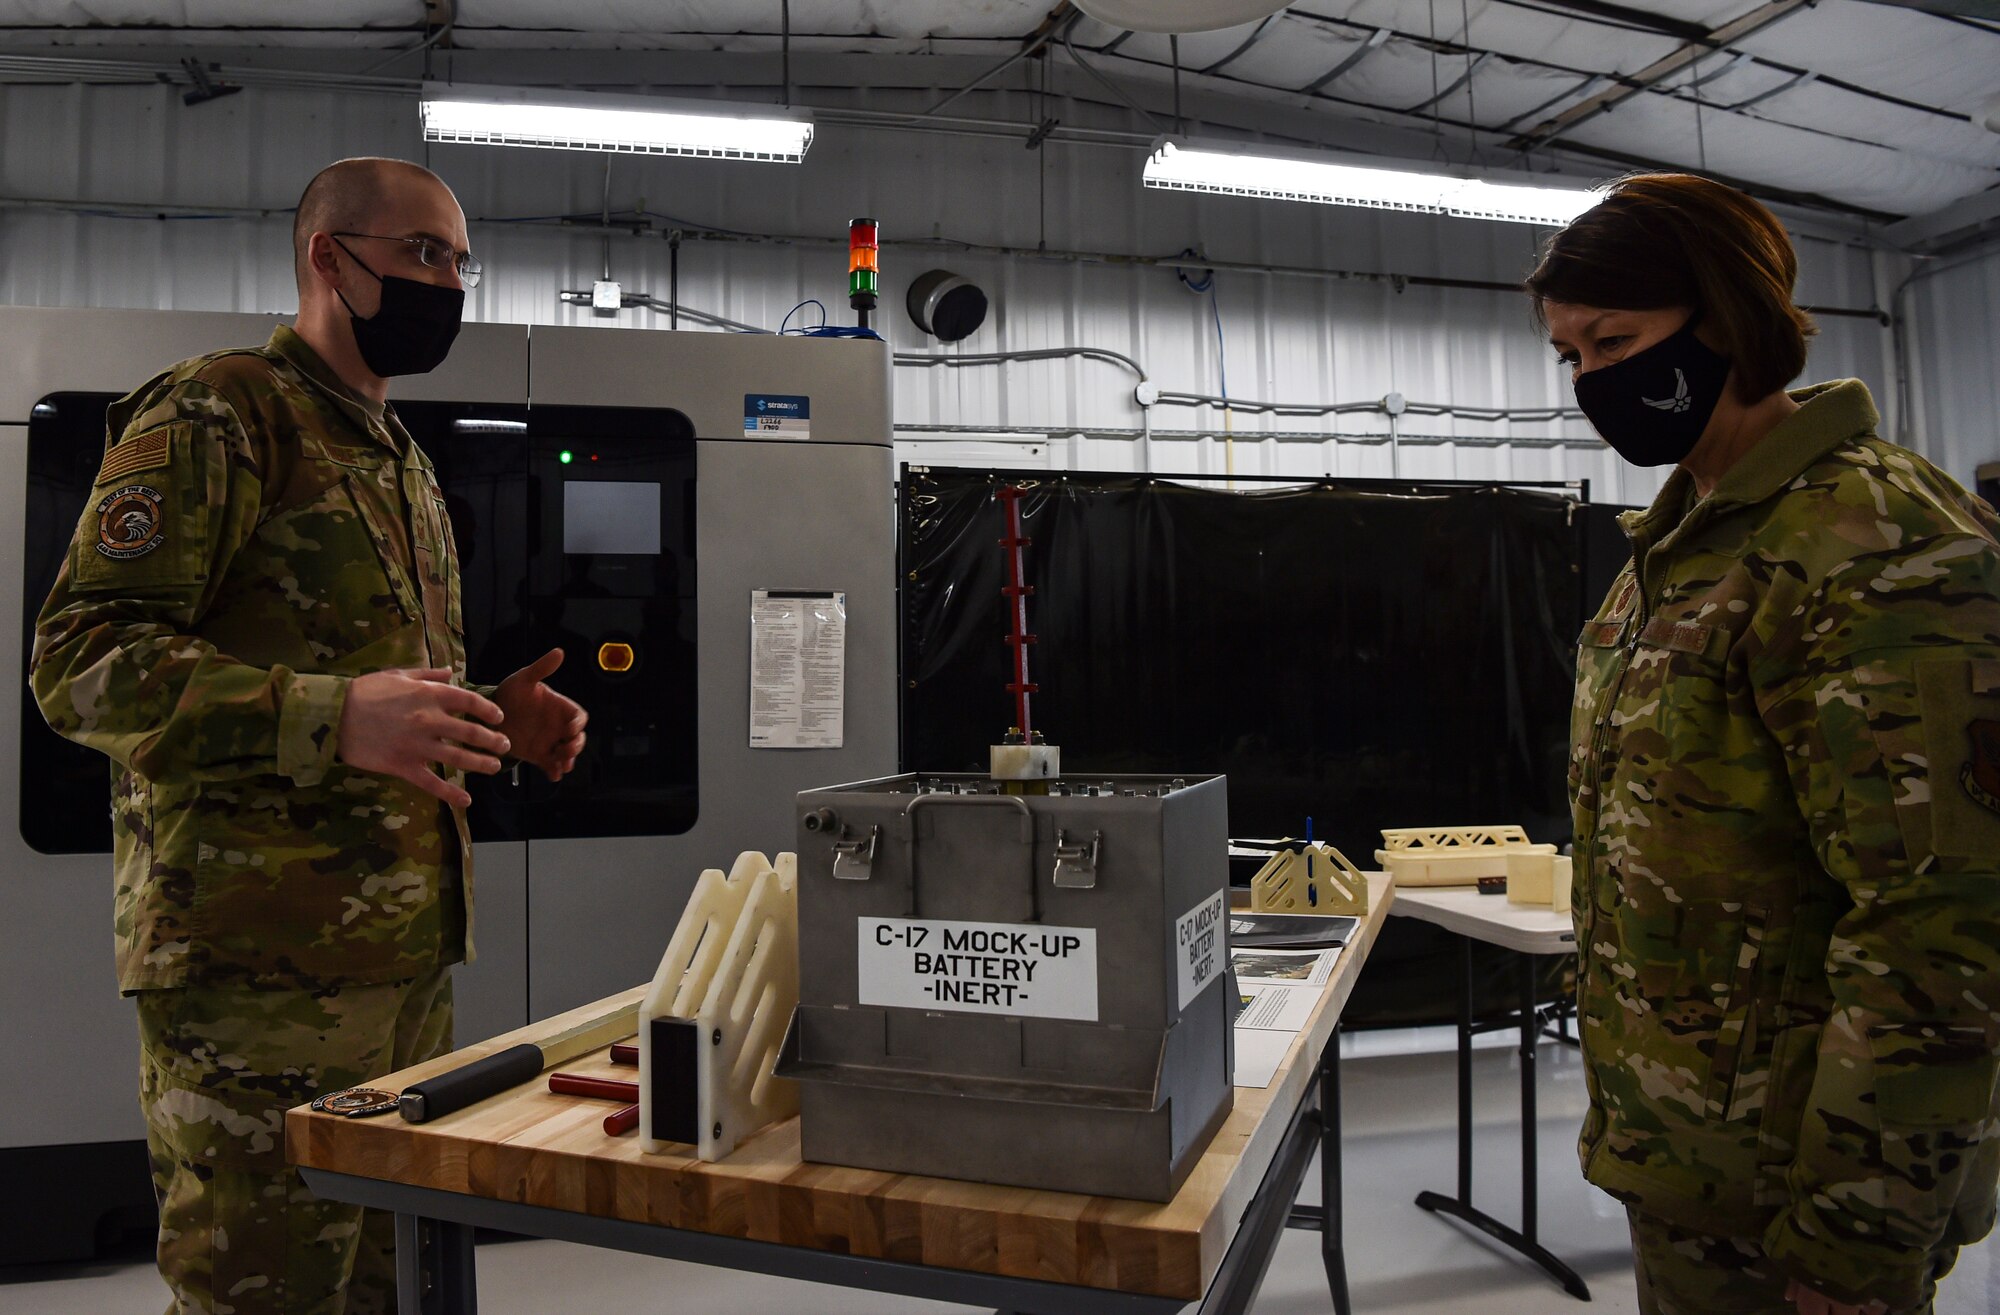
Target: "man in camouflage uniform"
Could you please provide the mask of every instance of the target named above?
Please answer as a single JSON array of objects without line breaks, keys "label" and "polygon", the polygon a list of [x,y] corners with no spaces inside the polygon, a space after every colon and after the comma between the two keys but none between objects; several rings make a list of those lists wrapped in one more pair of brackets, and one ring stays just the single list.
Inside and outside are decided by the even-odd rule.
[{"label": "man in camouflage uniform", "polygon": [[2000,1164],[2000,789],[2000,523],[1991,509],[1914,455],[1875,436],[1878,417],[1864,385],[1850,380],[1792,393],[1799,406],[1705,490],[1677,469],[1650,510],[1625,516],[1635,554],[1582,636],[1572,733],[1580,1010],[1592,1107],[1580,1143],[1586,1178],[1631,1204],[1643,1309],[1671,1314],[1732,1311],[1924,1310],[1958,1248],[1991,1230]]},{"label": "man in camouflage uniform", "polygon": [[314,1199],[284,1162],[284,1109],[450,1049],[450,964],[469,958],[472,891],[463,771],[495,772],[506,753],[560,778],[583,748],[583,712],[541,682],[562,659],[556,650],[489,690],[466,687],[455,549],[433,468],[386,405],[387,376],[435,366],[455,333],[464,276],[476,277],[456,199],[430,172],[398,161],[346,160],[321,172],[302,196],[294,229],[301,314],[264,346],[183,361],[109,409],[107,452],[66,561],[38,623],[31,684],[51,727],[111,758],[119,985],[139,1000],[142,1099],[161,1213],[159,1261],[179,1312],[375,1312],[394,1308],[389,1219]]}]

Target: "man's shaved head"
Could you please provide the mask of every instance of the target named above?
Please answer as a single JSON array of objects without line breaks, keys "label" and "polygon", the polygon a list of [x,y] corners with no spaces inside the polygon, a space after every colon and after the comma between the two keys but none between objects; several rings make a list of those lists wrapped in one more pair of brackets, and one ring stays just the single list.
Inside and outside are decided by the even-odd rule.
[{"label": "man's shaved head", "polygon": [[415,163],[383,157],[355,157],[335,162],[320,171],[306,186],[296,209],[293,231],[295,271],[302,298],[309,278],[308,244],[313,233],[372,232],[393,185],[425,179],[449,194],[449,189],[437,175]]}]

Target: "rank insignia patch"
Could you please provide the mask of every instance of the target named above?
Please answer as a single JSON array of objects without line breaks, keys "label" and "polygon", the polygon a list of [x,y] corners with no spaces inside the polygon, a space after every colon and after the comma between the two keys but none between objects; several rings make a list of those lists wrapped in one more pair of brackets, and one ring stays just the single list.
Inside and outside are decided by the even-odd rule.
[{"label": "rank insignia patch", "polygon": [[1982,806],[1996,813],[2000,813],[2000,721],[1981,719],[1972,721],[1968,727],[1973,746],[1973,755],[1961,769],[1960,780],[1968,794]]},{"label": "rank insignia patch", "polygon": [[166,541],[162,532],[162,494],[152,486],[134,484],[120,488],[106,496],[98,506],[99,538],[94,547],[100,555],[115,560],[129,560],[144,556],[161,546]]},{"label": "rank insignia patch", "polygon": [[1632,611],[1638,589],[1637,578],[1628,578],[1623,583],[1606,619],[1613,621],[1623,621]]}]

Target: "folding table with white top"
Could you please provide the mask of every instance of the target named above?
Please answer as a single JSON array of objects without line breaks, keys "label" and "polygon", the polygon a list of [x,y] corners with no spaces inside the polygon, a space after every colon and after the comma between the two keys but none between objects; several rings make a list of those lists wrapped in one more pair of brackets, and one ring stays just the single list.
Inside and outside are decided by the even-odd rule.
[{"label": "folding table with white top", "polygon": [[[1510,903],[1503,895],[1483,895],[1471,887],[1398,887],[1391,913],[1429,922],[1463,937],[1462,975],[1458,1027],[1458,1177],[1456,1197],[1426,1190],[1415,1198],[1420,1208],[1457,1218],[1534,1261],[1578,1300],[1590,1301],[1589,1289],[1574,1270],[1537,1241],[1537,1144],[1535,1051],[1541,1028],[1536,1003],[1538,981],[1534,956],[1575,952],[1576,941],[1569,911]],[[1520,1229],[1509,1228],[1472,1204],[1472,1038],[1478,1034],[1518,1026],[1520,1038],[1522,1157],[1522,1204]],[[1476,1021],[1473,1016],[1473,941],[1497,945],[1518,953],[1520,995],[1516,1011]]]}]

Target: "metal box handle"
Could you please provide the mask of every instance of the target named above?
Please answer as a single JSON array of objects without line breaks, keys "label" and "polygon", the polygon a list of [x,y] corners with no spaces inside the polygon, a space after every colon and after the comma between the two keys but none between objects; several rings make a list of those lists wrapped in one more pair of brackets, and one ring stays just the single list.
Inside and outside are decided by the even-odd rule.
[{"label": "metal box handle", "polygon": [[[956,809],[972,805],[1010,807],[1018,810],[1021,816],[1020,841],[1031,849],[1030,860],[1026,866],[1028,906],[1027,922],[1039,922],[1041,917],[1039,894],[1032,863],[1032,849],[1035,838],[1035,818],[1027,804],[1019,796],[997,795],[918,795],[903,810],[908,837],[913,850],[916,842],[914,815],[920,805],[948,802]],[[911,916],[915,916],[916,902],[916,868],[912,863],[910,894]]]},{"label": "metal box handle", "polygon": [[1011,807],[1019,810],[1022,817],[1022,842],[1032,844],[1034,839],[1034,817],[1024,800],[1017,796],[999,795],[948,795],[928,794],[915,796],[905,808],[905,817],[912,817],[919,806],[948,801],[955,807],[977,805]]},{"label": "metal box handle", "polygon": [[1058,887],[1078,889],[1094,889],[1097,879],[1097,869],[1102,841],[1102,831],[1093,831],[1088,841],[1070,839],[1064,829],[1057,829],[1053,884]]},{"label": "metal box handle", "polygon": [[870,827],[865,838],[844,838],[834,842],[833,848],[835,856],[832,875],[837,880],[866,880],[870,878],[882,827],[876,825]]}]

